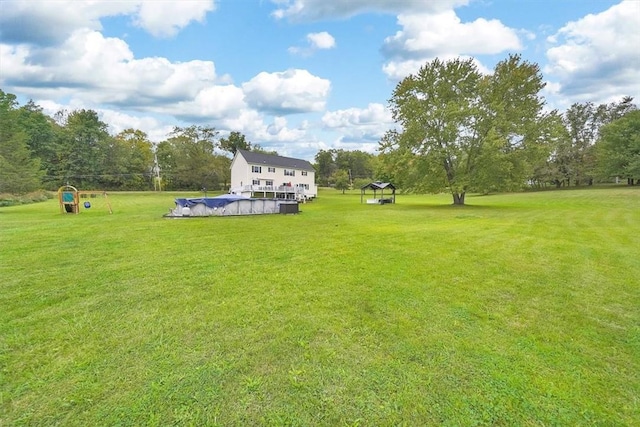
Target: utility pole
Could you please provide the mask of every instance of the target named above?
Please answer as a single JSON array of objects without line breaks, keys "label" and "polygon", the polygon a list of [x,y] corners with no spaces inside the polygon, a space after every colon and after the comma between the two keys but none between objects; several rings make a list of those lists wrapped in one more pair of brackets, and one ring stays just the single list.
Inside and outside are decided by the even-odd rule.
[{"label": "utility pole", "polygon": [[160,170],[157,155],[157,146],[154,145],[154,164],[153,168],[154,178],[154,191],[162,191],[162,183],[160,174]]}]

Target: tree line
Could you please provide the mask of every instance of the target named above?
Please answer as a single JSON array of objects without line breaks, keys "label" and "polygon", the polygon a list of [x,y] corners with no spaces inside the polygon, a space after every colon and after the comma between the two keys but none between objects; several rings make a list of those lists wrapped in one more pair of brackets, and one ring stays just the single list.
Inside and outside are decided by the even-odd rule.
[{"label": "tree line", "polygon": [[[319,186],[332,186],[338,189],[358,188],[373,180],[390,181],[405,191],[451,192],[454,204],[463,204],[466,192],[514,191],[529,187],[570,187],[622,179],[633,185],[640,181],[640,113],[630,96],[609,104],[574,103],[564,113],[546,109],[541,94],[544,84],[538,65],[524,61],[517,55],[512,55],[497,64],[490,76],[482,74],[471,59],[435,60],[428,62],[415,73],[398,83],[389,101],[390,108],[399,128],[388,131],[381,139],[377,154],[339,149],[321,150],[315,155],[316,181]],[[0,193],[20,194],[39,189],[54,190],[67,183],[83,189],[126,190],[216,190],[229,188],[231,157],[240,149],[276,154],[248,141],[241,132],[232,132],[224,138],[213,126],[175,127],[162,142],[153,144],[145,133],[136,129],[127,129],[115,135],[109,134],[108,127],[94,110],[60,111],[51,117],[32,101],[20,106],[15,95],[0,90]]]},{"label": "tree line", "polygon": [[244,149],[272,153],[255,144],[251,144],[240,132],[233,132],[223,139],[215,128],[206,126],[175,127],[165,140],[154,145],[142,130],[127,129],[115,135],[109,133],[107,124],[101,121],[97,112],[89,109],[57,112],[52,118],[44,114],[42,108],[31,101],[20,107],[14,95],[0,90],[0,193],[20,194],[41,189],[54,190],[62,185],[69,184],[84,189],[123,190],[199,190],[206,188],[217,190],[229,186],[231,157],[239,149]]},{"label": "tree line", "polygon": [[[84,189],[121,190],[226,190],[230,183],[230,168],[232,157],[240,149],[271,154],[279,154],[250,142],[242,133],[234,131],[224,138],[214,127],[194,125],[174,128],[163,141],[153,145],[145,132],[135,129],[127,129],[114,135],[109,133],[107,124],[101,121],[97,112],[89,109],[57,112],[53,117],[44,114],[43,109],[32,101],[20,106],[15,95],[0,90],[0,193],[18,194],[41,189],[54,190],[62,185],[69,184]],[[328,150],[317,154],[318,182],[322,185],[331,185],[342,188],[374,178],[376,156],[360,151]]]}]

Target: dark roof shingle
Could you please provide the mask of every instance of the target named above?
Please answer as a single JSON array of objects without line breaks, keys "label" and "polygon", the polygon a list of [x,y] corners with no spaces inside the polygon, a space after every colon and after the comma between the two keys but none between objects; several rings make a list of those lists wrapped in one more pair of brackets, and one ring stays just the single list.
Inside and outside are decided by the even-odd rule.
[{"label": "dark roof shingle", "polygon": [[279,167],[311,171],[315,171],[310,162],[305,160],[268,154],[261,153],[244,150],[238,150],[238,153],[242,155],[249,164],[261,165]]}]

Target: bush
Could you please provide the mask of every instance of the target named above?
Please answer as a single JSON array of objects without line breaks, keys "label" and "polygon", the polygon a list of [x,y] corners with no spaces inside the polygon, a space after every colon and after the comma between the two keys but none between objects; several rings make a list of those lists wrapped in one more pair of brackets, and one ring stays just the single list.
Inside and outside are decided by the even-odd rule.
[{"label": "bush", "polygon": [[55,197],[54,193],[47,191],[42,190],[21,195],[16,195],[4,193],[0,195],[0,207],[4,207],[11,206],[41,202],[51,199]]}]

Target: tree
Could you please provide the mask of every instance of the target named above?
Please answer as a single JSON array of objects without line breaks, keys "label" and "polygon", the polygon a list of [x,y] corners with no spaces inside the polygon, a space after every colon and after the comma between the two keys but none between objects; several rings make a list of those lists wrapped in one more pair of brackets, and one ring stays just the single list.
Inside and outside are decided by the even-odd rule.
[{"label": "tree", "polygon": [[345,190],[349,188],[349,177],[347,172],[343,170],[338,170],[333,174],[331,179],[334,183],[334,187],[338,190],[342,190],[342,194],[345,194]]},{"label": "tree", "polygon": [[551,179],[558,187],[572,184],[577,186],[585,183],[591,185],[597,172],[596,155],[594,146],[600,135],[600,129],[605,125],[623,116],[627,113],[636,109],[632,97],[626,96],[620,101],[607,104],[601,104],[597,106],[591,102],[572,104],[562,116],[565,129],[564,135],[554,147],[548,171],[552,174]]},{"label": "tree", "polygon": [[216,188],[225,182],[227,172],[220,169],[224,162],[216,160],[218,156],[213,152],[219,145],[217,138],[218,132],[212,127],[193,125],[185,128],[177,127],[169,134],[169,139],[159,144],[157,152],[160,167],[171,189],[187,189],[196,190]]},{"label": "tree", "polygon": [[152,180],[153,157],[152,144],[148,139],[146,132],[130,128],[121,132],[112,139],[107,151],[108,153],[105,166],[105,170],[109,172],[104,176],[104,188],[126,190],[146,190],[151,188]]},{"label": "tree", "polygon": [[21,194],[38,189],[41,183],[42,173],[39,159],[33,157],[28,145],[28,134],[20,127],[18,122],[19,114],[15,95],[6,93],[0,90],[0,193],[5,193]]},{"label": "tree", "polygon": [[538,65],[522,61],[519,55],[513,55],[497,64],[492,75],[484,76],[479,72],[472,59],[457,59],[445,62],[436,59],[421,67],[417,74],[407,77],[397,85],[390,100],[393,118],[402,125],[402,131],[388,131],[379,145],[386,161],[391,162],[395,176],[403,187],[435,192],[446,191],[451,192],[454,205],[463,205],[467,191],[486,191],[508,190],[521,187],[533,173],[531,157],[539,158],[545,147],[544,136],[554,114],[543,114],[542,109],[544,103],[539,93],[544,86]]},{"label": "tree", "polygon": [[353,182],[355,179],[360,178],[372,180],[377,164],[375,155],[358,150],[351,151],[340,149],[332,149],[330,150],[320,150],[315,157],[315,165],[317,182],[322,185],[328,185],[337,170],[341,170],[347,173],[349,182]]},{"label": "tree", "polygon": [[316,179],[318,184],[327,186],[332,176],[336,169],[336,166],[334,161],[333,154],[330,150],[321,150],[315,155],[315,159]]},{"label": "tree", "polygon": [[227,138],[221,138],[219,142],[221,149],[225,151],[229,152],[234,156],[238,149],[247,150],[252,150],[252,145],[246,138],[244,134],[233,130]]},{"label": "tree", "polygon": [[18,109],[18,124],[25,133],[27,137],[27,144],[34,158],[38,158],[45,174],[43,185],[52,189],[60,182],[52,182],[50,186],[48,181],[55,181],[54,175],[56,167],[55,163],[56,159],[56,132],[58,127],[52,119],[43,113],[42,108],[30,100]]},{"label": "tree", "polygon": [[278,156],[279,155],[277,151],[264,148],[261,145],[257,144],[253,144],[250,151],[254,151],[253,152],[265,154]]},{"label": "tree", "polygon": [[601,130],[601,136],[596,147],[598,166],[601,175],[608,177],[619,177],[626,178],[629,185],[633,185],[635,180],[640,180],[640,111],[636,110],[628,113],[622,117],[604,126]]},{"label": "tree", "polygon": [[350,182],[357,178],[373,178],[374,165],[372,160],[374,156],[368,153],[358,150],[351,151],[339,149],[340,150],[332,150],[336,167],[340,170],[346,171],[349,176]]},{"label": "tree", "polygon": [[108,132],[108,125],[100,120],[96,111],[82,109],[71,112],[67,117],[65,124],[60,130],[57,140],[56,155],[56,174],[64,179],[64,181],[86,189],[103,187],[102,177],[107,174],[106,163],[112,138]]}]

